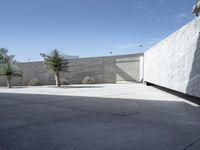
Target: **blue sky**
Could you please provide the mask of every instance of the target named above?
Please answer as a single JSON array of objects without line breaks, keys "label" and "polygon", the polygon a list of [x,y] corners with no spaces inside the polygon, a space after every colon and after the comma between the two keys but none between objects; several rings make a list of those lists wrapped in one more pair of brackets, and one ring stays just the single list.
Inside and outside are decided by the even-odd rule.
[{"label": "blue sky", "polygon": [[[11,54],[15,54],[18,61],[27,61],[29,58],[31,61],[42,60],[39,54],[42,52],[48,52],[56,48],[65,53],[71,55],[77,55],[81,57],[100,56],[109,55],[112,50],[113,55],[143,52],[191,20],[194,16],[190,13],[195,0],[0,0],[1,10],[0,17],[1,21],[0,26],[0,47],[4,47],[8,49]],[[142,44],[142,49],[138,46]]]}]

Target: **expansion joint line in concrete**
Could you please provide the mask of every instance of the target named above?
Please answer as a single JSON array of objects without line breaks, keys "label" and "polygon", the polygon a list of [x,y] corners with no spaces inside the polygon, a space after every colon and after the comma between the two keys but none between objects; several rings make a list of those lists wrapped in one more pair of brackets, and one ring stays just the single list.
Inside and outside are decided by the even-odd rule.
[{"label": "expansion joint line in concrete", "polygon": [[70,120],[68,121],[75,119],[87,117],[92,115],[96,115],[101,113],[103,112],[99,112],[97,113],[92,113],[84,115],[82,115],[70,118],[65,118],[54,120],[41,123],[29,125],[25,126],[27,127],[38,126],[52,123],[56,122],[65,121]]},{"label": "expansion joint line in concrete", "polygon": [[44,122],[35,124],[32,124],[28,125],[28,124],[17,127],[11,128],[3,129],[4,131],[7,130],[20,129],[29,127],[38,126],[39,126],[52,123],[57,122],[69,120],[69,121],[75,119],[87,117],[93,115],[95,115],[103,113],[104,112],[99,112],[97,113],[92,113],[84,115],[74,117],[70,118],[65,118],[54,120]]},{"label": "expansion joint line in concrete", "polygon": [[0,145],[0,149],[1,147],[4,148],[6,150],[11,150],[11,149],[1,144]]},{"label": "expansion joint line in concrete", "polygon": [[186,150],[190,148],[197,143],[200,142],[200,138],[198,139],[184,148],[183,150]]}]

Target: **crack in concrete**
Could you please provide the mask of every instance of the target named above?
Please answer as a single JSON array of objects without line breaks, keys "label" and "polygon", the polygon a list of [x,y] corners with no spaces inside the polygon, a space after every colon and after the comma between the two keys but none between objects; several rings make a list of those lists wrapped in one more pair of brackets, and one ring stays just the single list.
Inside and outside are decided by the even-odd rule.
[{"label": "crack in concrete", "polygon": [[45,104],[52,107],[58,107],[56,108],[65,109],[63,110],[67,109],[76,110],[85,112],[90,113],[99,113],[103,111],[96,111],[96,112],[84,109],[83,109],[76,107],[71,106],[73,107],[69,106],[66,107],[66,106],[61,107],[63,106],[59,106],[54,104]]},{"label": "crack in concrete", "polygon": [[63,121],[76,119],[81,118],[87,117],[93,115],[95,115],[103,113],[104,112],[99,112],[97,113],[92,113],[84,115],[76,116],[77,117],[66,118],[54,120],[41,123],[29,125],[25,126],[27,127],[38,126],[51,123],[56,122],[58,122]]},{"label": "crack in concrete", "polygon": [[82,115],[74,117],[69,118],[65,118],[54,120],[43,122],[35,124],[28,124],[16,127],[4,129],[0,129],[0,131],[3,130],[3,131],[8,130],[12,130],[26,128],[30,127],[43,125],[52,123],[62,121],[71,120],[80,118],[87,117],[93,115],[95,115],[103,113],[104,112],[99,112],[97,113],[92,113],[84,115]]},{"label": "crack in concrete", "polygon": [[198,139],[187,146],[182,150],[186,150],[190,148],[197,143],[200,142],[200,138]]},{"label": "crack in concrete", "polygon": [[137,115],[138,113],[137,112],[133,113],[120,112],[118,113],[110,113],[110,114],[118,116],[127,117],[125,116]]},{"label": "crack in concrete", "polygon": [[0,143],[0,147],[2,147],[7,150],[11,150],[11,149],[1,144]]}]

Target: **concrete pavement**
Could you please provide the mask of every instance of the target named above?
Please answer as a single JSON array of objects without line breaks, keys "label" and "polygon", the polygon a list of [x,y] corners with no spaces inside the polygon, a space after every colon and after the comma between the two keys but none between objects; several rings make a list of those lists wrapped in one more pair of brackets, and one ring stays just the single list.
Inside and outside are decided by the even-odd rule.
[{"label": "concrete pavement", "polygon": [[200,110],[198,106],[187,101],[157,89],[140,84],[104,84],[100,85],[86,85],[88,86],[76,85],[59,89],[52,87],[36,87],[8,89],[0,88],[0,150],[114,150],[134,150],[155,150],[159,149],[166,150],[181,150],[185,149],[192,150],[200,150]]}]

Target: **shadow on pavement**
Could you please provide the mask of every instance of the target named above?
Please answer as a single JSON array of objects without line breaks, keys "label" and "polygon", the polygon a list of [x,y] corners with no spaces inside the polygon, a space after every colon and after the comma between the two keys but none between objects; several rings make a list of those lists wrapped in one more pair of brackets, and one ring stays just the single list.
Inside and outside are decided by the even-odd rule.
[{"label": "shadow on pavement", "polygon": [[[187,104],[183,102],[148,100],[108,98],[87,97],[69,96],[64,96],[20,94],[8,94],[0,93],[0,146],[5,147],[11,150],[95,150],[123,150],[131,150],[135,149],[148,150],[163,149],[161,150],[178,149],[183,149],[195,141],[200,138],[200,130],[199,126],[200,122],[200,109]],[[197,144],[196,147],[200,148]]]}]

